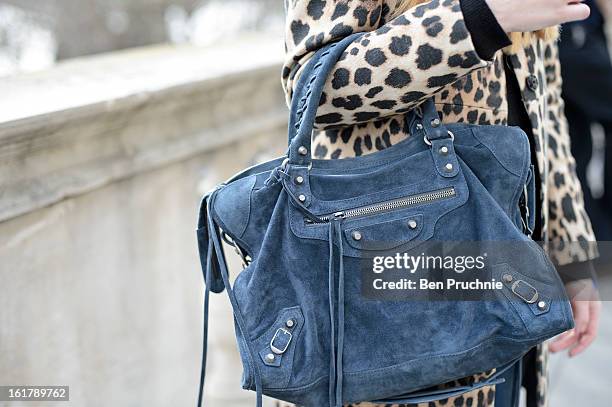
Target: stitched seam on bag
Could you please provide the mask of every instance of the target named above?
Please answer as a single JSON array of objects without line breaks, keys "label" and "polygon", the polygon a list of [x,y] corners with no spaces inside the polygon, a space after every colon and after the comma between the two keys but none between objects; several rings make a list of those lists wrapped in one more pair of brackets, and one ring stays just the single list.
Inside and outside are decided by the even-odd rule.
[{"label": "stitched seam on bag", "polygon": [[[491,338],[473,347],[463,351],[454,353],[435,355],[425,357],[417,358],[407,362],[400,363],[395,365],[372,369],[350,372],[344,371],[344,375],[354,376],[387,371],[409,365],[417,362],[439,358],[443,358],[451,356],[457,356],[474,351],[482,347],[489,342],[496,342],[502,339],[517,343],[523,343],[537,341],[539,338],[520,340],[500,335],[496,338]],[[541,335],[541,337],[545,337],[547,335]]]},{"label": "stitched seam on bag", "polygon": [[[473,132],[474,137],[482,143],[488,151],[492,152],[491,153],[505,170],[514,175],[520,177],[521,174],[518,174],[513,171],[512,171],[500,160],[495,152],[485,143],[484,143],[480,137],[478,137],[477,132]],[[523,156],[525,155],[524,152],[525,149],[523,149]],[[498,126],[501,127],[503,126]]]},{"label": "stitched seam on bag", "polygon": [[[277,393],[284,393],[299,390],[303,390],[311,387],[328,378],[327,376],[322,376],[307,385],[282,389],[270,389],[264,386],[264,389],[273,391]],[[510,341],[518,343],[526,342],[530,341],[528,340],[523,341],[501,336],[498,338],[493,338],[482,343],[477,346],[470,349],[466,351],[455,354],[440,355],[421,359],[417,360],[423,360],[432,359],[436,357],[450,356],[468,352],[476,349],[486,343],[490,341],[494,342],[502,340]],[[374,369],[365,371],[351,372],[344,372],[345,375],[357,375],[365,373],[370,373],[374,372],[387,370],[396,368],[407,364],[408,363],[399,364],[379,369]],[[549,335],[544,334],[537,337],[532,340],[537,342]]]},{"label": "stitched seam on bag", "polygon": [[[492,338],[476,346],[465,351],[459,352],[455,354],[450,354],[440,355],[414,360],[423,360],[432,359],[437,357],[441,357],[459,355],[477,349],[488,342],[507,341],[518,343],[528,342],[533,341],[538,342],[550,335],[544,334],[530,340],[518,340],[502,336],[496,338]],[[306,385],[281,389],[271,389],[264,386],[264,389],[273,391],[277,393],[283,393],[293,391],[306,389],[317,384],[323,380],[328,379],[328,376],[321,376],[310,383]],[[403,366],[414,361],[403,363],[387,367],[377,369],[373,369],[365,371],[350,372],[344,371],[344,375],[352,375],[354,376],[366,373],[367,374],[375,372],[388,370]]]},{"label": "stitched seam on bag", "polygon": [[307,389],[318,384],[322,381],[329,378],[327,377],[329,376],[321,376],[310,383],[306,385],[295,387],[289,387],[281,389],[264,387],[264,389],[265,389],[280,393],[292,391],[301,390]]}]

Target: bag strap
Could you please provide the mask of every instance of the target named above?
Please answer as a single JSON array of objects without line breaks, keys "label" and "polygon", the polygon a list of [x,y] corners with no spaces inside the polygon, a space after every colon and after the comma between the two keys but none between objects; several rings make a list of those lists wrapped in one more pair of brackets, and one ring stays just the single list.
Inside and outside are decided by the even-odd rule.
[{"label": "bag strap", "polygon": [[227,265],[223,251],[219,228],[214,219],[212,212],[214,206],[216,195],[219,189],[216,189],[207,195],[208,204],[206,208],[207,214],[206,220],[208,236],[205,278],[206,284],[204,297],[203,322],[202,362],[198,396],[197,407],[201,407],[203,399],[206,368],[207,354],[209,299],[211,288],[213,254],[216,255],[217,265],[234,314],[234,320],[238,330],[245,340],[248,362],[252,368],[255,381],[256,399],[256,407],[263,407],[263,390],[261,373],[256,361],[256,353],[250,342],[245,320],[239,306],[231,284]]},{"label": "bag strap", "polygon": [[311,138],[317,111],[322,94],[324,86],[330,73],[347,46],[365,33],[355,33],[335,43],[330,44],[316,52],[302,69],[292,97],[291,110],[289,121],[288,135],[289,151],[288,155],[290,163],[301,165],[309,163],[311,154]]},{"label": "bag strap", "polygon": [[[288,163],[293,165],[308,166],[312,160],[311,141],[316,115],[325,84],[330,73],[347,47],[365,33],[355,33],[335,43],[329,45],[317,51],[303,68],[296,85],[292,99],[288,133]],[[407,114],[406,120],[410,123],[410,135],[416,135],[423,134],[425,143],[431,147],[435,164],[439,174],[444,177],[453,177],[457,175],[459,170],[459,164],[454,153],[452,134],[441,121],[436,110],[433,98],[429,98]]]},{"label": "bag strap", "polygon": [[460,172],[460,165],[454,147],[454,135],[441,121],[434,103],[433,97],[432,96],[412,111],[413,116],[410,122],[410,133],[412,137],[422,135],[424,141],[430,148],[435,168],[440,176],[447,178],[455,177]]},{"label": "bag strap", "polygon": [[481,381],[473,383],[469,385],[453,387],[442,389],[438,389],[418,391],[407,394],[385,399],[371,401],[372,403],[389,405],[393,404],[404,405],[415,405],[425,403],[429,403],[465,394],[479,389],[485,387],[501,384],[505,382],[503,375],[519,361],[522,356],[512,360],[497,368],[495,372],[489,377]]}]

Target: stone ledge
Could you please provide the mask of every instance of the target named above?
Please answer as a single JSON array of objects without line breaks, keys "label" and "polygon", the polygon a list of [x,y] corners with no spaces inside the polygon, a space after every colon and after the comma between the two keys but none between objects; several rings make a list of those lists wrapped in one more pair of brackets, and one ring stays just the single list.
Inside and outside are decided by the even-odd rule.
[{"label": "stone ledge", "polygon": [[282,56],[282,44],[278,38],[250,37],[208,48],[157,46],[75,60],[61,64],[49,71],[0,79],[0,91],[4,96],[0,102],[0,222],[141,172],[174,162],[261,132],[277,130],[286,124],[287,112],[280,86],[280,68]]}]

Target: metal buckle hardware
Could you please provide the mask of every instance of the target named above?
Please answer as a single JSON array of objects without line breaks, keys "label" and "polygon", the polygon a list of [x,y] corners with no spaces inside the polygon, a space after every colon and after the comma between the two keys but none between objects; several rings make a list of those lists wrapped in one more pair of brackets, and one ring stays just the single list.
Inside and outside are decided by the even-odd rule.
[{"label": "metal buckle hardware", "polygon": [[[511,287],[512,292],[527,303],[531,304],[536,302],[538,298],[538,293],[537,289],[527,282],[523,280],[516,280]],[[533,293],[531,298],[527,298],[524,292],[521,292],[519,285],[523,284],[531,289]]]},{"label": "metal buckle hardware", "polygon": [[270,347],[272,351],[276,354],[283,354],[287,350],[292,338],[292,333],[282,328],[278,328],[275,334],[270,342]]},{"label": "metal buckle hardware", "polygon": [[281,170],[285,171],[289,162],[289,158],[287,157],[282,161],[281,166]]},{"label": "metal buckle hardware", "polygon": [[240,246],[223,231],[221,231],[221,236],[224,241],[228,244],[233,247],[235,251],[239,256],[241,258],[243,269],[247,267],[250,263],[251,262],[251,258],[246,254]]},{"label": "metal buckle hardware", "polygon": [[[427,138],[427,136],[426,134],[423,138],[426,145],[430,146],[432,145],[431,141]],[[451,139],[451,141],[454,141],[455,137],[453,133],[451,131],[447,131],[447,132]]]}]

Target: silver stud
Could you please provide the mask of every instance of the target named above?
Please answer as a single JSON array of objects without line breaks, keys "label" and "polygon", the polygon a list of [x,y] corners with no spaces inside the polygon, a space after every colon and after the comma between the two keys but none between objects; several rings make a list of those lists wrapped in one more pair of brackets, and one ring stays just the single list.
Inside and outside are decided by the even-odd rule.
[{"label": "silver stud", "polygon": [[504,282],[509,283],[513,281],[513,279],[512,275],[508,274],[504,274],[503,277],[502,276]]},{"label": "silver stud", "polygon": [[445,170],[448,172],[452,172],[454,167],[453,167],[452,163],[447,163],[445,166]]},{"label": "silver stud", "polygon": [[539,301],[537,305],[537,307],[541,310],[545,310],[547,306],[547,303],[544,301]]},{"label": "silver stud", "polygon": [[421,123],[417,123],[416,125],[416,129],[418,130],[422,130],[423,129],[423,125]]},{"label": "silver stud", "polygon": [[304,180],[303,176],[297,176],[295,179],[296,184],[300,185],[303,184]]},{"label": "silver stud", "polygon": [[352,238],[357,241],[361,240],[362,238],[362,234],[358,231],[353,231],[352,234]]},{"label": "silver stud", "polygon": [[442,155],[447,155],[449,151],[449,150],[447,146],[443,146],[439,149],[439,153]]},{"label": "silver stud", "polygon": [[412,219],[408,221],[408,225],[410,229],[416,229],[417,227],[417,222],[414,220]]},{"label": "silver stud", "polygon": [[306,200],[306,196],[304,194],[300,194],[298,197],[299,201],[301,202],[305,202]]},{"label": "silver stud", "polygon": [[275,358],[275,355],[271,353],[269,353],[265,355],[265,361],[268,363],[270,363],[274,362]]},{"label": "silver stud", "polygon": [[288,319],[285,324],[287,328],[293,328],[295,325],[295,320],[293,319]]},{"label": "silver stud", "polygon": [[308,152],[307,148],[303,146],[300,146],[298,149],[298,153],[303,156],[305,156]]},{"label": "silver stud", "polygon": [[440,126],[441,123],[440,119],[436,118],[431,121],[431,123],[432,127],[436,128],[436,127]]}]

